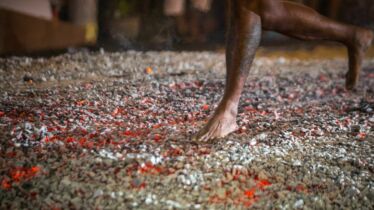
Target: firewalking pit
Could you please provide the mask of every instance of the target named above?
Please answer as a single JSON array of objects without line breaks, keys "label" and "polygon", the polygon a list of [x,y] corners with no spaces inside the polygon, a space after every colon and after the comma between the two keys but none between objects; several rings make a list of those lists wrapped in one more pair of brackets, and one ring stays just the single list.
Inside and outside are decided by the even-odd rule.
[{"label": "firewalking pit", "polygon": [[0,209],[34,208],[39,209],[221,209],[224,207],[239,209],[372,209],[374,202],[374,161],[373,157],[374,139],[374,59],[367,60],[358,90],[353,93],[344,91],[344,75],[347,68],[345,60],[300,60],[296,59],[257,57],[239,107],[239,130],[226,138],[206,143],[193,142],[190,137],[200,129],[222,96],[224,85],[225,66],[223,54],[205,52],[197,53],[149,52],[109,53],[102,51],[97,53],[81,52],[44,59],[35,59],[19,57],[0,59],[0,185]]}]

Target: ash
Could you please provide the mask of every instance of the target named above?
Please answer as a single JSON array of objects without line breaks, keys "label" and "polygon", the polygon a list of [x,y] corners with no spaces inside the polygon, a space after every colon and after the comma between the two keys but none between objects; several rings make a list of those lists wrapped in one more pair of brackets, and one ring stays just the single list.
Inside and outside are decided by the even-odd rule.
[{"label": "ash", "polygon": [[366,61],[359,86],[355,92],[344,91],[344,77],[347,67],[345,60],[300,60],[294,59],[257,57],[253,67],[240,103],[238,122],[241,129],[225,138],[205,143],[193,142],[190,137],[202,127],[222,96],[224,88],[225,63],[223,54],[203,52],[199,53],[149,52],[109,53],[102,51],[97,53],[81,52],[44,59],[34,59],[23,57],[0,59],[0,209],[7,209],[189,209],[249,209],[372,209],[374,198],[374,113],[374,59]]}]

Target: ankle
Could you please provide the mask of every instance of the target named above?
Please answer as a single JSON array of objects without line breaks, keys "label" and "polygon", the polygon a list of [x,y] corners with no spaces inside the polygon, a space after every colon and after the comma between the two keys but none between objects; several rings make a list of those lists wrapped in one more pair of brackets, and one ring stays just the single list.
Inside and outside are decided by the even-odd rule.
[{"label": "ankle", "polygon": [[238,111],[238,104],[236,103],[230,102],[232,103],[227,103],[221,102],[218,107],[217,110],[217,112],[219,112],[223,114],[227,114],[235,117],[237,115]]},{"label": "ankle", "polygon": [[372,43],[372,42],[374,35],[372,31],[371,30],[359,27],[358,26],[355,30],[354,37],[354,42],[355,48],[369,48]]}]

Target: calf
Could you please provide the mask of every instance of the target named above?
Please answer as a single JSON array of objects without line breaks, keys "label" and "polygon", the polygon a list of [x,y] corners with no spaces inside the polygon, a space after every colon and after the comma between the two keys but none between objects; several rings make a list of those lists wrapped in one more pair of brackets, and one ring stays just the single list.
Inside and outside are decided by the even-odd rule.
[{"label": "calf", "polygon": [[237,129],[236,119],[239,101],[243,88],[254,58],[256,50],[259,45],[261,37],[262,29],[274,31],[296,38],[306,40],[327,40],[339,42],[343,44],[347,47],[349,56],[349,69],[346,75],[346,88],[349,90],[353,89],[358,80],[362,62],[368,47],[370,46],[374,36],[372,31],[359,27],[345,24],[334,21],[326,17],[322,16],[312,9],[302,5],[290,2],[277,0],[227,0],[227,7],[229,11],[229,28],[227,36],[226,55],[226,67],[227,71],[225,92],[223,97],[215,112],[203,129],[195,135],[195,139],[202,141],[224,137]]}]

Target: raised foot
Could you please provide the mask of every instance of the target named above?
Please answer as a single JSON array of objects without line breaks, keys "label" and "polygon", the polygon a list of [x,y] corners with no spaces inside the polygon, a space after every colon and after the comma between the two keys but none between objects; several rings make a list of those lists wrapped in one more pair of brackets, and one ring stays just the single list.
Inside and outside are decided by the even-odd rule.
[{"label": "raised foot", "polygon": [[222,138],[233,132],[237,130],[238,127],[236,123],[236,115],[229,113],[218,114],[216,113],[203,128],[193,137],[194,140],[204,142],[208,141],[213,139]]},{"label": "raised foot", "polygon": [[366,53],[366,52],[371,45],[373,41],[374,37],[374,35],[372,31],[366,29],[358,28],[355,34],[355,38],[353,46],[349,47],[349,55],[350,63],[349,70],[346,75],[346,89],[349,90],[353,90],[358,82],[359,76],[361,69],[361,65]]}]

